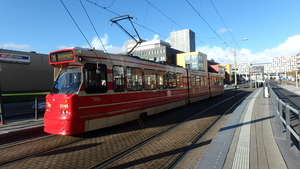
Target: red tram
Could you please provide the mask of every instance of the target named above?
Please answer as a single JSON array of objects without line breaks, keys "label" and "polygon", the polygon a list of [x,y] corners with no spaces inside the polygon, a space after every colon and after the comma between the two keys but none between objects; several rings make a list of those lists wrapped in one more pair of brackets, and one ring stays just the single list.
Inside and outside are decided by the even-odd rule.
[{"label": "red tram", "polygon": [[163,64],[138,58],[137,57],[109,54],[99,50],[93,50],[74,47],[76,48],[54,51],[49,54],[49,63],[54,66],[54,83],[50,94],[46,95],[46,111],[44,119],[44,131],[51,134],[62,135],[72,135],[120,124],[140,118],[142,116],[148,116],[204,99],[224,93],[223,78],[218,74],[186,69],[181,67]]}]

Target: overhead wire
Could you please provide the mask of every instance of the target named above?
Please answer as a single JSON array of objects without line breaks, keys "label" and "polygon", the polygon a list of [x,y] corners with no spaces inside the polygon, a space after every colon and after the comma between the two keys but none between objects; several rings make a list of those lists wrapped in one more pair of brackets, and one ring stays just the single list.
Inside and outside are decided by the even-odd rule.
[{"label": "overhead wire", "polygon": [[[167,39],[168,37],[169,36],[165,36],[160,33],[157,32],[143,25],[133,21],[133,23],[149,31],[158,35]],[[89,0],[85,0],[88,2],[103,9],[108,11],[109,12],[114,14],[118,16],[122,16],[121,15],[111,10],[107,9],[104,7],[93,2]],[[148,1],[147,0],[148,4],[149,4],[159,11],[165,16],[171,20],[171,21],[176,22],[173,20],[165,14],[163,14],[163,12],[157,8],[152,4]],[[205,43],[198,39],[196,40],[198,40],[202,43],[205,44]],[[179,25],[182,29],[182,25],[181,27],[178,23],[175,24]]]},{"label": "overhead wire", "polygon": [[168,16],[155,6],[147,0],[144,1],[148,2],[148,4],[149,4],[162,14],[174,23],[178,26],[182,28],[183,30],[184,28],[172,19]]},{"label": "overhead wire", "polygon": [[206,24],[217,36],[221,41],[224,41],[219,35],[211,26],[202,16],[192,5],[188,0],[185,1],[189,4],[189,5],[198,15]]},{"label": "overhead wire", "polygon": [[[224,40],[222,38],[202,16],[192,5],[188,0],[185,1],[189,4],[189,5],[198,15],[212,31],[221,41],[222,43]],[[161,13],[163,15],[174,23],[181,28],[184,28],[180,25],[167,15],[154,5],[150,2],[148,0],[144,0],[155,9]],[[143,25],[133,21],[133,23],[145,29],[158,35],[167,39],[169,37],[162,35],[162,34],[155,31]],[[85,0],[105,10],[118,16],[122,16],[117,13],[113,11],[108,9],[105,7],[93,2],[89,0]],[[211,2],[212,4],[217,13],[225,26],[226,29],[229,30],[227,26],[225,22],[218,11],[216,7],[213,3],[211,0]],[[196,37],[197,40],[204,44],[207,44],[205,43]],[[229,31],[229,32],[233,39],[235,39],[234,38],[231,32]],[[225,43],[226,46],[229,47],[229,45]],[[231,47],[230,50],[232,51]]]},{"label": "overhead wire", "polygon": [[[151,3],[147,0],[144,0],[149,3],[147,4],[149,4],[162,14],[170,20],[173,22],[171,23],[174,23],[181,28],[184,29],[183,27],[176,22],[163,12]],[[204,42],[199,39],[200,38],[195,37],[198,41],[204,44],[206,44]]]},{"label": "overhead wire", "polygon": [[229,33],[234,41],[236,41],[230,30],[227,26],[225,22],[219,12],[216,7],[212,1],[213,0],[210,0],[210,1],[216,12],[220,18],[224,25],[226,29]]},{"label": "overhead wire", "polygon": [[[90,17],[86,10],[86,9],[83,4],[81,0],[79,0],[88,18],[97,36],[106,54],[107,52],[103,43],[93,23],[94,22],[92,22]],[[89,42],[90,48],[91,46]]]},{"label": "overhead wire", "polygon": [[60,0],[62,4],[66,10],[73,21],[74,23],[77,27],[80,32],[92,50],[92,47],[90,43],[89,42],[81,29],[72,15],[62,0]]},{"label": "overhead wire", "polygon": [[113,2],[108,6],[103,8],[109,8],[114,4],[115,0],[113,0]]},{"label": "overhead wire", "polygon": [[[100,41],[105,52],[104,52],[107,56],[108,57],[110,62],[111,62],[111,65],[114,65],[111,59],[109,54],[106,49],[105,46],[102,41],[98,33],[98,32],[95,27],[87,11],[82,2],[82,0],[79,0],[89,20],[91,25],[92,25],[93,28],[99,40]],[[102,62],[98,57],[96,52],[94,51],[96,50],[92,50],[97,57],[99,62],[102,63]],[[111,74],[108,74],[109,77],[113,80],[114,80]]]},{"label": "overhead wire", "polygon": [[145,24],[148,16],[149,4],[150,6],[149,2],[147,8],[146,12],[146,16],[144,22],[144,26]]},{"label": "overhead wire", "polygon": [[[221,41],[221,42],[225,42],[224,41],[218,34],[210,25],[202,16],[191,4],[188,0],[185,1],[189,4],[189,5],[198,15],[207,25],[217,36]],[[221,19],[227,30],[229,30],[227,26],[221,16],[213,3],[212,3],[216,11]],[[223,43],[229,48],[232,52],[234,51],[230,48],[228,47],[230,46],[226,43]],[[232,34],[230,33],[232,32],[229,32],[231,35],[233,39],[234,40],[235,40]],[[237,43],[236,45],[238,45]]]}]

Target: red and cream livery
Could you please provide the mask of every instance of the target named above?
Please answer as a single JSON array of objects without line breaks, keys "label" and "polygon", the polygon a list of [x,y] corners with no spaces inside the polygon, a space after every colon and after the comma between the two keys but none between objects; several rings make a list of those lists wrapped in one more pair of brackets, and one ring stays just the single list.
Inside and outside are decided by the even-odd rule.
[{"label": "red and cream livery", "polygon": [[224,91],[223,80],[222,76],[218,74],[186,69],[181,67],[163,64],[134,57],[104,53],[103,51],[77,48],[53,51],[49,55],[49,63],[54,66],[54,83],[50,94],[46,95],[46,111],[44,119],[45,132],[58,135],[72,135],[120,124],[140,118],[142,116],[148,116],[204,99],[212,96],[221,95]]}]

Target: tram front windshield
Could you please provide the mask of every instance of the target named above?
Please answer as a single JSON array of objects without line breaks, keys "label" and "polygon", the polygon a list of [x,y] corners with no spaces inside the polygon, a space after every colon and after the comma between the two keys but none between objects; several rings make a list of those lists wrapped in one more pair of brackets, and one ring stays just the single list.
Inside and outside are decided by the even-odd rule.
[{"label": "tram front windshield", "polygon": [[66,67],[62,68],[60,72],[58,77],[54,83],[51,93],[52,94],[74,94],[78,93],[79,88],[81,84],[81,67],[79,66],[74,66],[70,67]]}]

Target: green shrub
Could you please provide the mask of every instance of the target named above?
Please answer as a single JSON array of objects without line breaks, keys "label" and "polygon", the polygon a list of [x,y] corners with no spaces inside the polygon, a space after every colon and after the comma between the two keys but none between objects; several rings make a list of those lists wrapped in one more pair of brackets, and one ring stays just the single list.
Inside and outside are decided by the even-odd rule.
[{"label": "green shrub", "polygon": [[50,93],[48,92],[38,92],[36,93],[12,93],[2,94],[2,103],[8,103],[25,102],[33,101],[36,99],[34,98],[39,98],[39,100],[45,100],[46,95]]}]

